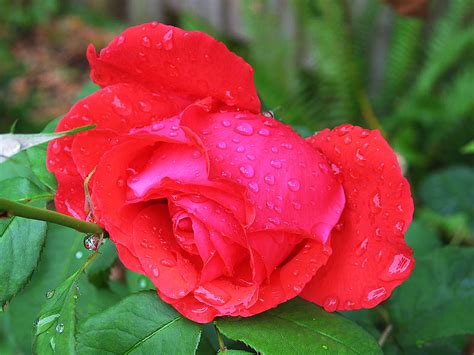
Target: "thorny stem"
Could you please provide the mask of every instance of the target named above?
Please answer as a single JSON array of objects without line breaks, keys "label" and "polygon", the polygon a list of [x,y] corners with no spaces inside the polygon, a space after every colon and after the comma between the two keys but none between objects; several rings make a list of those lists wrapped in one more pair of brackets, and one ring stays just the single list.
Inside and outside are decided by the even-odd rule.
[{"label": "thorny stem", "polygon": [[76,230],[83,233],[103,234],[104,230],[100,226],[94,223],[86,222],[60,213],[41,208],[35,207],[5,199],[0,198],[0,215],[15,216],[45,221],[65,226]]},{"label": "thorny stem", "polygon": [[384,345],[388,337],[392,331],[393,330],[393,326],[392,324],[388,324],[382,333],[378,341],[379,346],[382,348]]},{"label": "thorny stem", "polygon": [[217,338],[219,346],[219,352],[222,353],[226,351],[226,348],[222,335],[215,324],[214,323],[214,327],[217,335]]}]

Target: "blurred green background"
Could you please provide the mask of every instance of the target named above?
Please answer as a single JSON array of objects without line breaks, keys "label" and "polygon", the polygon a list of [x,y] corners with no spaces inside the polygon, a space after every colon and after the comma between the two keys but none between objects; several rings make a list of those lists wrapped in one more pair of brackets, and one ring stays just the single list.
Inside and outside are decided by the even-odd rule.
[{"label": "blurred green background", "polygon": [[[254,66],[256,86],[265,108],[272,111],[277,118],[292,125],[305,137],[321,129],[345,123],[380,129],[398,154],[406,175],[411,183],[416,206],[414,221],[407,234],[407,239],[414,249],[420,270],[409,285],[394,294],[397,299],[370,311],[348,312],[348,316],[356,320],[377,337],[391,325],[383,346],[386,353],[432,353],[447,354],[474,353],[474,340],[467,333],[474,333],[474,312],[469,303],[463,303],[473,322],[465,330],[449,331],[422,341],[405,336],[411,331],[403,322],[414,322],[423,329],[429,324],[416,323],[417,312],[429,322],[456,322],[456,317],[446,318],[444,304],[452,301],[445,294],[457,286],[462,289],[452,297],[474,300],[474,279],[472,251],[474,238],[474,0],[427,1],[403,0],[384,2],[380,0],[206,1],[121,1],[0,0],[0,132],[8,132],[15,121],[15,132],[38,132],[54,118],[66,113],[76,99],[97,89],[89,81],[85,50],[90,41],[100,49],[124,28],[142,22],[156,20],[189,29],[206,31],[223,42]],[[463,261],[465,256],[464,264],[447,276],[431,275],[433,285],[417,289],[418,284],[437,267]],[[404,300],[419,297],[418,293],[429,294],[433,304],[415,305],[410,309]],[[413,316],[412,320],[402,319],[404,311]],[[457,249],[457,258],[447,255]],[[0,344],[5,329],[0,328]]]}]

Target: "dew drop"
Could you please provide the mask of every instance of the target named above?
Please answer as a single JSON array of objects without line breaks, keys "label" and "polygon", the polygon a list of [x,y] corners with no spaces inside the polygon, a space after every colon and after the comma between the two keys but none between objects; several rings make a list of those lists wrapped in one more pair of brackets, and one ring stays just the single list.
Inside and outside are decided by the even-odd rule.
[{"label": "dew drop", "polygon": [[176,265],[176,262],[174,260],[166,258],[167,259],[162,259],[160,263],[165,266],[170,267],[172,267]]},{"label": "dew drop", "polygon": [[47,299],[51,299],[54,295],[55,294],[55,290],[53,289],[47,291],[45,296],[46,296]]},{"label": "dew drop", "polygon": [[302,287],[298,285],[294,285],[293,287],[293,291],[299,294],[302,290]]},{"label": "dew drop", "polygon": [[149,48],[151,46],[151,42],[149,37],[145,36],[142,39],[142,45],[145,47]]},{"label": "dew drop", "polygon": [[300,203],[297,201],[292,201],[292,205],[294,209],[299,211],[299,209],[300,211],[302,207],[301,203]]},{"label": "dew drop", "polygon": [[384,287],[379,287],[368,292],[366,297],[366,301],[367,301],[371,304],[376,304],[378,303],[378,299],[382,297],[386,294],[386,291]]},{"label": "dew drop", "polygon": [[226,119],[221,122],[222,126],[226,127],[230,127],[231,125],[231,121]]},{"label": "dew drop", "polygon": [[357,162],[361,163],[366,160],[364,155],[361,153],[360,149],[357,149],[355,155],[356,159],[356,163]]},{"label": "dew drop", "polygon": [[75,254],[75,258],[77,259],[81,259],[83,255],[83,252],[81,251],[77,251]]},{"label": "dew drop", "polygon": [[160,272],[158,268],[156,267],[152,267],[152,274],[154,277],[158,277],[160,274]]},{"label": "dew drop", "polygon": [[122,187],[126,184],[125,183],[124,179],[118,179],[116,182],[116,183],[118,187]]},{"label": "dew drop", "polygon": [[217,287],[209,287],[199,286],[194,292],[194,296],[201,301],[210,305],[217,306],[222,306],[226,304],[232,297],[225,291]]},{"label": "dew drop", "polygon": [[280,221],[279,217],[275,216],[274,217],[270,217],[269,216],[268,221],[271,223],[275,225],[280,225],[281,221]]},{"label": "dew drop", "polygon": [[275,184],[275,177],[272,175],[266,175],[264,178],[265,183],[266,183],[271,186]]},{"label": "dew drop", "polygon": [[385,281],[392,281],[405,278],[406,272],[410,270],[410,266],[412,262],[411,258],[408,257],[403,254],[396,254],[393,258],[388,266],[387,270],[381,275],[381,279]]},{"label": "dew drop", "polygon": [[365,238],[357,247],[355,252],[356,256],[360,257],[361,256],[367,251],[368,243],[368,238]]},{"label": "dew drop", "polygon": [[98,249],[100,240],[99,236],[95,234],[87,234],[84,239],[83,244],[86,249],[91,251],[95,251]]},{"label": "dew drop", "polygon": [[336,311],[339,301],[337,297],[333,296],[331,296],[326,298],[323,305],[324,309],[328,312],[332,312]]},{"label": "dew drop", "polygon": [[265,111],[261,113],[263,114],[262,115],[268,118],[274,118],[274,113],[271,111]]},{"label": "dew drop", "polygon": [[287,184],[288,184],[289,189],[294,192],[295,192],[299,191],[300,187],[300,182],[298,180],[294,179],[290,179]]},{"label": "dew drop", "polygon": [[173,41],[173,31],[171,28],[163,37],[163,42],[162,40],[163,46],[163,48],[166,50],[171,50],[173,47],[174,46]]},{"label": "dew drop", "polygon": [[151,107],[152,108],[150,103],[145,101],[140,101],[139,104],[140,109],[144,112],[146,113],[151,111]]},{"label": "dew drop", "polygon": [[239,145],[236,149],[236,151],[241,153],[245,151],[245,147],[241,145],[240,147]]},{"label": "dew drop", "polygon": [[293,149],[293,145],[290,143],[282,143],[281,146],[286,149],[288,150],[292,150]]},{"label": "dew drop", "polygon": [[247,178],[251,178],[255,175],[253,167],[249,165],[242,165],[239,170],[242,175]]},{"label": "dew drop", "polygon": [[267,137],[270,136],[270,130],[266,128],[261,128],[258,132],[259,135]]},{"label": "dew drop", "polygon": [[61,333],[60,334],[64,332],[64,328],[65,328],[63,323],[59,323],[57,324],[55,329],[57,333]]},{"label": "dew drop", "polygon": [[369,201],[370,211],[374,214],[376,214],[380,213],[382,209],[380,192],[377,189],[372,195]]},{"label": "dew drop", "polygon": [[405,222],[401,220],[399,221],[397,221],[394,226],[394,229],[397,234],[401,234],[403,233],[403,229],[405,225]]},{"label": "dew drop", "polygon": [[117,45],[120,46],[125,42],[125,37],[122,35],[120,35],[117,39]]},{"label": "dew drop", "polygon": [[222,141],[221,143],[220,141],[217,145],[218,148],[221,149],[226,149],[227,147],[227,146],[226,142]]},{"label": "dew drop", "polygon": [[234,130],[238,133],[245,136],[249,136],[253,134],[254,131],[252,126],[248,123],[246,122],[242,122],[237,125]]},{"label": "dew drop", "polygon": [[257,182],[250,182],[248,185],[249,189],[254,192],[256,193],[259,192],[259,186]]},{"label": "dew drop", "polygon": [[271,159],[270,164],[273,168],[280,169],[282,166],[282,162],[279,160],[272,160]]},{"label": "dew drop", "polygon": [[122,101],[118,96],[114,96],[113,100],[112,101],[113,110],[118,114],[122,116],[129,116],[132,112],[132,108],[127,104]]}]

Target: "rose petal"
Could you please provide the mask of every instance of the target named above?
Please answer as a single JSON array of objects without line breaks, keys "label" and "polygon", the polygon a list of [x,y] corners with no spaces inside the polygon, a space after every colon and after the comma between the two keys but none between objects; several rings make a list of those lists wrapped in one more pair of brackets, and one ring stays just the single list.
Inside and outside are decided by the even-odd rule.
[{"label": "rose petal", "polygon": [[342,187],[333,174],[325,158],[317,152],[289,127],[273,119],[258,115],[227,112],[211,114],[201,110],[187,110],[182,119],[182,125],[189,127],[200,137],[207,150],[210,161],[210,178],[227,180],[245,187],[248,198],[255,208],[256,214],[254,223],[249,227],[249,232],[267,229],[288,231],[292,233],[303,234],[325,241],[330,231],[338,220],[345,201]]},{"label": "rose petal", "polygon": [[58,212],[70,215],[78,219],[85,219],[87,215],[85,209],[85,200],[84,183],[82,179],[79,175],[74,175],[64,174],[57,172],[56,177],[58,184],[55,196],[55,207]]},{"label": "rose petal", "polygon": [[91,68],[91,77],[93,81],[102,86],[120,83],[127,83],[134,82],[147,87],[154,91],[174,92],[198,98],[209,96],[219,99],[228,105],[252,110],[256,112],[260,111],[260,103],[253,82],[253,70],[244,60],[228,50],[224,45],[203,32],[190,32],[171,26],[155,23],[151,23],[129,28],[114,40],[97,55],[95,48],[91,44],[86,52]]},{"label": "rose petal", "polygon": [[295,247],[302,239],[302,237],[298,235],[293,235],[280,231],[263,231],[251,233],[248,236],[249,243],[252,249],[259,254],[265,266],[267,273],[267,277],[270,277],[271,273],[288,257]]},{"label": "rose petal", "polygon": [[170,217],[166,205],[162,204],[155,204],[142,210],[137,216],[133,222],[133,246],[144,271],[160,292],[169,297],[175,299],[182,298],[195,289],[198,279],[198,275],[196,269],[190,261],[184,257],[182,251],[175,241],[173,234]]},{"label": "rose petal", "polygon": [[347,206],[341,217],[340,223],[332,232],[332,247],[334,252],[326,266],[322,268],[304,290],[303,297],[325,307],[327,311],[371,308],[388,298],[394,288],[410,275],[414,265],[412,251],[405,243],[403,235],[412,219],[413,203],[408,182],[402,175],[396,156],[393,151],[378,131],[370,131],[348,125],[343,125],[331,131],[325,130],[307,140],[327,157],[332,163],[333,170],[338,173],[346,192]]},{"label": "rose petal", "polygon": [[332,250],[327,246],[315,240],[307,239],[301,249],[285,264],[273,272],[268,283],[263,283],[260,288],[258,295],[258,300],[253,306],[233,315],[239,315],[247,317],[263,312],[280,304],[300,294],[304,287],[313,277],[316,273],[327,261]]},{"label": "rose petal", "polygon": [[[118,135],[128,133],[131,127],[139,127],[150,124],[152,121],[175,115],[191,102],[171,98],[166,95],[154,95],[145,89],[135,85],[121,84],[103,89],[77,102],[69,112],[59,121],[56,131],[64,131],[93,123],[97,125],[97,129],[54,140],[48,145],[47,158],[47,168],[58,176],[58,189],[63,191],[72,188],[66,181],[72,181],[74,176],[80,174],[82,178],[88,175],[96,165],[102,155],[121,139]],[[56,199],[56,204],[65,206],[68,196],[60,194]],[[84,213],[74,209],[73,217]],[[58,207],[63,213],[69,213],[67,208]],[[71,175],[67,179],[65,175]],[[81,206],[80,211],[85,210]]]}]

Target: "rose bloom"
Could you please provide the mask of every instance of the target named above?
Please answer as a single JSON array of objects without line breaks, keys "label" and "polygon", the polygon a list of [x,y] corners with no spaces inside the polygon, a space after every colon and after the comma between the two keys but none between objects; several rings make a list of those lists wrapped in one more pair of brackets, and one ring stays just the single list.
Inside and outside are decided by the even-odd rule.
[{"label": "rose bloom", "polygon": [[154,22],[127,29],[98,54],[92,45],[87,50],[92,80],[103,88],[80,101],[58,123],[57,132],[95,123],[95,129],[52,141],[48,147],[47,166],[59,180],[55,200],[57,210],[80,219],[88,218],[85,206],[84,180],[89,176],[92,218],[108,231],[122,262],[128,269],[148,276],[154,284],[160,297],[188,318],[197,322],[209,322],[217,316],[249,316],[262,312],[299,295],[331,311],[374,307],[385,299],[413,270],[412,250],[404,243],[404,233],[412,219],[413,205],[409,185],[402,174],[394,153],[380,133],[345,124],[333,130],[327,129],[305,140],[288,126],[263,113],[253,82],[253,70],[244,60],[228,50],[225,45],[200,32],[190,32]]}]

